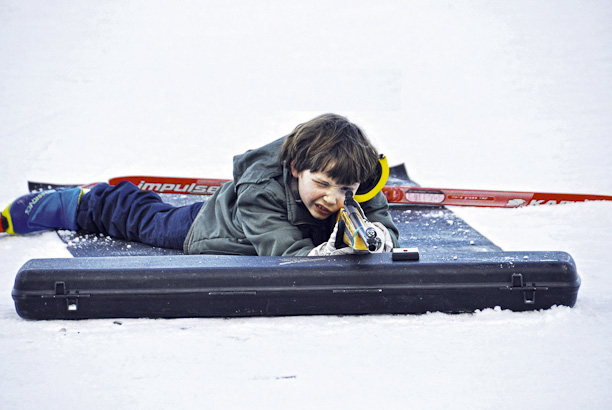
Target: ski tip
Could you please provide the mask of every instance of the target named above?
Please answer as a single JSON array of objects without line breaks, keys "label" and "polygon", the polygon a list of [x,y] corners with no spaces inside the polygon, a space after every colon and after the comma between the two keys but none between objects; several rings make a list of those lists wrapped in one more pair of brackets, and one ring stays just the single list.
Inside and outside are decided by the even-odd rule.
[{"label": "ski tip", "polygon": [[61,184],[42,182],[28,181],[28,188],[29,192],[38,192],[52,189],[68,187],[74,187],[79,185],[77,184]]},{"label": "ski tip", "polygon": [[395,165],[389,168],[389,178],[391,179],[395,179],[405,181],[409,181],[410,179],[404,163],[400,163],[402,164]]},{"label": "ski tip", "polygon": [[28,181],[28,188],[29,192],[39,192],[47,190],[62,188],[71,188],[76,187],[87,188],[91,188],[100,182],[85,184],[60,184],[44,182],[40,182]]}]

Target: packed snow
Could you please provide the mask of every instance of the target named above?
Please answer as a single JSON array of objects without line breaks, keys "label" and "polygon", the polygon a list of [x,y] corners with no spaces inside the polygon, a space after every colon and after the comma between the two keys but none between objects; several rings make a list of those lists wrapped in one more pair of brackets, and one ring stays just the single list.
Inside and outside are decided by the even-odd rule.
[{"label": "packed snow", "polygon": [[[128,174],[230,177],[232,156],[287,134],[294,126],[324,112],[342,113],[363,127],[391,164],[406,162],[411,177],[425,186],[612,194],[612,4],[609,0],[477,1],[239,1],[87,1],[3,0],[0,4],[0,97],[1,207],[26,192],[26,181],[93,182]],[[560,250],[574,256],[582,282],[576,306],[522,313],[490,309],[475,313],[345,317],[330,316],[228,319],[25,321],[16,314],[11,294],[15,273],[29,258],[71,257],[54,232],[22,237],[0,236],[0,407],[7,409],[159,409],[176,408],[417,409],[612,408],[612,203],[593,203],[514,209],[452,208],[455,212],[505,250]]]}]

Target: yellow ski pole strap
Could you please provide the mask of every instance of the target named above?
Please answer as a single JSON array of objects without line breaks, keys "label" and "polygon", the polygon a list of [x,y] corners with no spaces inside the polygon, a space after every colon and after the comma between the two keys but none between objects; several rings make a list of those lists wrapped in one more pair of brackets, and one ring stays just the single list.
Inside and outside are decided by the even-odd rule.
[{"label": "yellow ski pole strap", "polygon": [[361,192],[361,186],[359,190],[358,188],[358,193],[354,194],[354,199],[358,202],[365,202],[371,199],[379,192],[380,192],[385,185],[388,179],[389,175],[389,169],[386,157],[381,153],[379,160],[379,168],[377,173],[376,180],[371,183],[371,188],[370,186],[364,187],[366,190],[366,192]]}]

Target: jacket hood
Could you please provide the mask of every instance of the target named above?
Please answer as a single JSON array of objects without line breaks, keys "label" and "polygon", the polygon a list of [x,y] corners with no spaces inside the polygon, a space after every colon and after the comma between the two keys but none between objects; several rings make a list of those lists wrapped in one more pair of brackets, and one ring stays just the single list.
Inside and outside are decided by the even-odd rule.
[{"label": "jacket hood", "polygon": [[283,165],[280,161],[280,153],[285,137],[281,138],[255,150],[250,150],[233,158],[233,177],[236,187],[245,183],[257,183],[283,175]]}]

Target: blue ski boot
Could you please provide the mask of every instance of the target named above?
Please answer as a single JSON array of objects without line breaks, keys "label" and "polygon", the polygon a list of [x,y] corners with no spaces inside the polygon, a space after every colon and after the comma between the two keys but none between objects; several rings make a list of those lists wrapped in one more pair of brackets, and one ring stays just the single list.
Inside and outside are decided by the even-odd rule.
[{"label": "blue ski boot", "polygon": [[54,229],[62,229],[77,230],[76,216],[79,203],[83,190],[78,188],[55,189],[24,195],[7,206],[1,214],[0,232],[5,232],[11,234],[24,234]]}]

